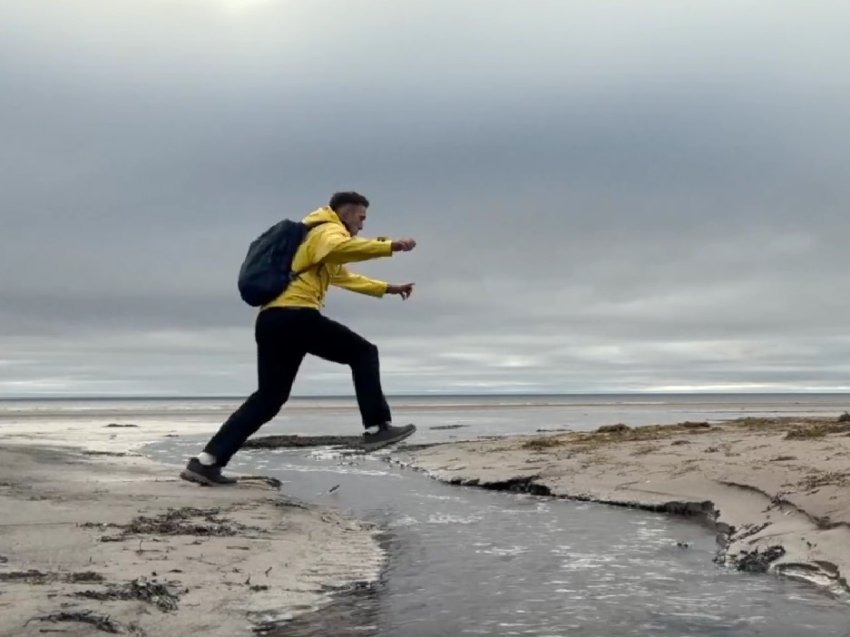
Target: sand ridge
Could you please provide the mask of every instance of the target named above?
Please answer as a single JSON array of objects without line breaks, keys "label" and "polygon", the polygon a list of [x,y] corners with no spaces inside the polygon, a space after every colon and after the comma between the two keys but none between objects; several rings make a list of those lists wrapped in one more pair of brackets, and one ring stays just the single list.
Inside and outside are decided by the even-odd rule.
[{"label": "sand ridge", "polygon": [[850,416],[831,418],[745,418],[721,424],[695,423],[630,428],[623,424],[599,428],[596,432],[517,436],[424,446],[393,454],[394,461],[422,470],[438,479],[452,483],[527,492],[697,516],[717,529],[719,548],[717,561],[740,570],[774,572],[805,578],[845,595],[850,559]]}]

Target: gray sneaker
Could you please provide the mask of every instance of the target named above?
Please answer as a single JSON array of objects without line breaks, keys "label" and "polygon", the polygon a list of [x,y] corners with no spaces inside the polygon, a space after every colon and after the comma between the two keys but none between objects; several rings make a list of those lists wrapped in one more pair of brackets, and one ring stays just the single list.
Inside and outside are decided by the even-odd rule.
[{"label": "gray sneaker", "polygon": [[372,433],[364,433],[362,437],[362,447],[367,453],[399,442],[411,436],[416,430],[415,425],[411,424],[403,426],[395,426],[388,423],[379,426],[378,432]]},{"label": "gray sneaker", "polygon": [[192,458],[188,463],[185,469],[180,473],[180,477],[184,480],[206,486],[219,486],[232,485],[236,483],[237,479],[222,475],[220,468],[214,465],[204,465],[196,458]]}]

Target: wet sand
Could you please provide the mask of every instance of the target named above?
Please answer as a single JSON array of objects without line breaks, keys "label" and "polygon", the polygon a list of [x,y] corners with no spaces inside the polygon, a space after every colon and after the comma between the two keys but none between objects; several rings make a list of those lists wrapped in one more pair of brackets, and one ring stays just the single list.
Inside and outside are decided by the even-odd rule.
[{"label": "wet sand", "polygon": [[[163,436],[167,427],[88,428],[75,437],[66,424],[53,428],[27,423],[3,425],[0,447],[0,636],[28,637],[53,632],[74,637],[106,633],[146,636],[199,634],[232,637],[255,634],[258,629],[275,627],[280,621],[315,609],[330,601],[329,593],[352,586],[367,585],[378,577],[384,558],[376,539],[376,528],[332,510],[291,499],[280,493],[274,480],[249,479],[232,488],[203,488],[178,479],[176,469],[151,462],[133,451],[140,444]],[[56,446],[69,440],[79,441],[80,447]]]},{"label": "wet sand", "polygon": [[393,459],[446,482],[606,503],[692,516],[716,528],[719,547],[717,561],[747,572],[774,572],[804,578],[839,592],[846,592],[850,561],[850,422],[837,416],[829,419],[799,418],[748,418],[717,425],[698,423],[630,428],[624,425],[606,426],[595,432],[510,437],[434,445],[395,452]]}]

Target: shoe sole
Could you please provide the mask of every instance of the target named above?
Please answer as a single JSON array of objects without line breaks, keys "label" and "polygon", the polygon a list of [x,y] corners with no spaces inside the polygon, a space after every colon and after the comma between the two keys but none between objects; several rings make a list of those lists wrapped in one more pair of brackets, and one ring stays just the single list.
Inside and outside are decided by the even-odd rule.
[{"label": "shoe sole", "polygon": [[186,481],[205,486],[217,487],[226,486],[233,486],[237,483],[221,483],[210,480],[207,478],[188,469],[184,469],[180,474],[180,478]]},{"label": "shoe sole", "polygon": [[413,427],[406,433],[391,439],[379,442],[369,443],[362,443],[359,448],[368,453],[399,443],[412,435],[416,432],[416,428]]}]

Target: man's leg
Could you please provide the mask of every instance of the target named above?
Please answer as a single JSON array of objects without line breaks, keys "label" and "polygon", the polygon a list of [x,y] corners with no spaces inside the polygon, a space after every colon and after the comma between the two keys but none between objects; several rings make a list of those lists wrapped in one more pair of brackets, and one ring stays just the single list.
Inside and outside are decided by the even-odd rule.
[{"label": "man's leg", "polygon": [[220,470],[228,464],[233,456],[250,436],[275,417],[289,397],[291,388],[305,353],[297,337],[293,338],[286,310],[264,310],[258,318],[256,327],[258,388],[227,420],[207,444],[201,454],[190,462],[181,477],[206,484],[228,484],[235,481],[221,476]]},{"label": "man's leg", "polygon": [[364,437],[364,445],[371,450],[402,440],[415,432],[415,426],[395,427],[391,425],[391,412],[382,389],[380,373],[379,354],[376,346],[349,328],[324,316],[317,312],[311,321],[310,329],[304,331],[309,335],[305,343],[307,352],[329,361],[351,366],[354,387],[363,425],[366,430]]}]

